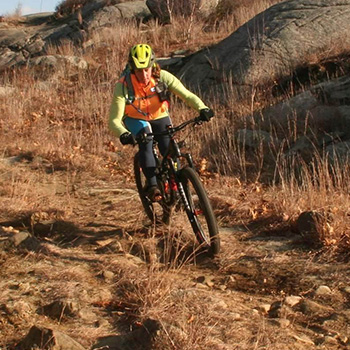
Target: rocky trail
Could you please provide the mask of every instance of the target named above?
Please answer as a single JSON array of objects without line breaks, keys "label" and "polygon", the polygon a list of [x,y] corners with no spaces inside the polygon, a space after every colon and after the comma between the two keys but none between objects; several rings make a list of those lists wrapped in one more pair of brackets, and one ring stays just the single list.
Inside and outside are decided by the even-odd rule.
[{"label": "rocky trail", "polygon": [[[201,86],[202,93],[224,88],[218,99],[221,123],[205,146],[216,152],[218,164],[244,162],[244,171],[249,172],[251,159],[242,157],[240,149],[258,155],[259,173],[269,165],[276,167],[276,150],[286,151],[281,156],[302,155],[303,165],[314,154],[330,153],[325,164],[334,164],[341,194],[333,201],[319,202],[318,194],[312,197],[314,203],[296,203],[293,215],[303,210],[342,209],[337,222],[347,226],[347,167],[337,166],[343,158],[348,164],[350,132],[348,41],[350,0],[315,0],[265,1],[265,7],[250,12],[260,2],[252,1],[246,9],[240,5],[251,17],[242,16],[233,33],[209,31],[210,23],[190,22],[176,22],[178,27],[138,25],[137,32],[132,23],[150,17],[152,1],[111,1],[97,0],[64,18],[48,14],[26,16],[20,20],[0,18],[0,70],[5,72],[0,92],[3,107],[0,125],[3,149],[0,159],[0,350],[73,350],[92,349],[107,350],[243,350],[350,349],[350,290],[349,257],[337,255],[333,244],[317,245],[314,238],[297,227],[309,224],[308,219],[298,222],[277,210],[279,195],[266,196],[261,185],[258,191],[236,179],[204,174],[203,178],[220,226],[222,250],[214,259],[200,253],[185,217],[176,212],[169,225],[155,226],[149,223],[143,212],[129,165],[131,153],[121,152],[106,135],[106,99],[110,100],[109,85],[125,58],[121,49],[135,39],[151,38],[150,44],[166,57],[160,61],[165,68],[179,74],[189,86]],[[26,65],[28,72],[8,77],[6,71],[18,65]],[[56,50],[51,45],[68,39],[70,44]],[[82,44],[82,53],[73,51],[73,43]],[[236,123],[236,116],[246,115],[241,121],[244,129]],[[289,136],[285,131],[296,122]]]},{"label": "rocky trail", "polygon": [[[0,244],[1,274],[0,315],[1,349],[32,349],[36,345],[41,349],[137,349],[190,349],[347,349],[350,343],[350,281],[348,264],[326,259],[320,250],[312,249],[298,233],[276,227],[270,218],[227,226],[220,217],[221,227],[222,252],[214,259],[194,255],[192,242],[189,246],[178,236],[182,229],[174,221],[167,227],[155,227],[146,222],[132,181],[112,187],[109,179],[78,176],[67,191],[67,174],[45,174],[37,170],[30,170],[40,181],[36,183],[36,187],[57,193],[55,206],[64,208],[65,214],[57,210],[40,211],[16,218],[2,212]],[[214,209],[219,213],[220,199],[224,202],[229,200],[227,189],[208,183],[208,191],[213,200]]]}]

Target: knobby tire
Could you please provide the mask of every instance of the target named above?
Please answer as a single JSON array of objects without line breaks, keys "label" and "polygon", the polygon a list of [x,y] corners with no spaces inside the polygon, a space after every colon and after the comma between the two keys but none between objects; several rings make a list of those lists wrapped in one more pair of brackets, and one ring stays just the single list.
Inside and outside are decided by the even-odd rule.
[{"label": "knobby tire", "polygon": [[211,205],[209,199],[197,172],[192,168],[186,167],[180,170],[180,181],[182,185],[190,208],[185,209],[196,237],[200,245],[209,247],[209,251],[213,254],[218,254],[220,250],[220,243],[218,225]]}]

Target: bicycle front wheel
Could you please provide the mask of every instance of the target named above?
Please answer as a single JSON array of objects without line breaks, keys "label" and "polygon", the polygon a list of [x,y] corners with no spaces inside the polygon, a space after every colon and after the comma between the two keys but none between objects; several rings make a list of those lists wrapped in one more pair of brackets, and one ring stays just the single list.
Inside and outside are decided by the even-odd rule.
[{"label": "bicycle front wheel", "polygon": [[209,249],[210,252],[214,254],[218,254],[220,250],[220,242],[218,226],[213,210],[206,192],[198,175],[195,170],[189,167],[184,167],[180,172],[180,181],[183,187],[185,196],[188,203],[184,203],[186,212],[198,242],[202,246]]}]

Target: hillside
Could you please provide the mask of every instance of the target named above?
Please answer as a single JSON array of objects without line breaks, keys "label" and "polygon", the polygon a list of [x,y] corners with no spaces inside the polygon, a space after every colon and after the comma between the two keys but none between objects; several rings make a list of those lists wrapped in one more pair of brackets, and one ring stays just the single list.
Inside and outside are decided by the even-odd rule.
[{"label": "hillside", "polygon": [[[169,226],[157,227],[148,224],[143,214],[133,182],[124,176],[109,177],[106,171],[82,172],[75,175],[66,170],[48,174],[27,160],[7,168],[7,178],[24,178],[28,181],[19,188],[12,182],[13,191],[20,191],[24,201],[33,201],[37,196],[41,198],[42,209],[16,219],[11,214],[5,218],[2,210],[1,251],[1,322],[2,348],[11,349],[18,341],[24,341],[23,350],[41,337],[29,338],[31,326],[62,332],[81,344],[83,349],[98,348],[103,344],[109,344],[111,349],[207,349],[346,349],[348,345],[348,337],[350,284],[348,263],[335,262],[331,248],[319,250],[312,247],[308,241],[271,214],[268,208],[273,205],[273,198],[262,188],[234,185],[232,179],[208,180],[207,187],[220,223],[222,253],[214,260],[200,256],[193,257],[193,247],[181,244],[181,228],[186,226],[181,217],[175,217]],[[53,337],[62,349],[71,348],[57,335]],[[34,235],[21,237],[20,233],[27,229]],[[9,197],[6,208],[12,204]],[[40,348],[47,349],[43,343]]]},{"label": "hillside", "polygon": [[[42,46],[44,54],[33,55],[31,63],[13,65],[2,70],[0,89],[1,130],[0,185],[0,349],[28,350],[33,349],[97,349],[132,350],[197,349],[206,350],[349,349],[350,343],[349,211],[347,147],[348,127],[348,71],[346,43],[326,58],[338,67],[313,74],[324,60],[326,54],[319,54],[312,63],[306,61],[289,76],[283,75],[278,86],[263,85],[244,96],[233,87],[223,95],[215,89],[203,95],[216,112],[216,117],[190,134],[183,134],[212,203],[220,228],[222,251],[215,258],[200,254],[189,225],[181,211],[174,213],[169,225],[155,225],[145,217],[134,181],[132,161],[136,148],[121,145],[107,128],[108,111],[114,84],[124,66],[130,43],[145,41],[153,46],[162,65],[176,73],[196,60],[207,47],[218,45],[247,22],[280,1],[252,1],[248,3],[223,1],[209,17],[193,16],[172,18],[172,23],[162,24],[153,19],[120,18],[111,26],[87,29],[88,37],[82,41],[65,41],[56,46]],[[195,114],[174,98],[172,110],[177,124]],[[89,24],[122,4],[126,10],[128,2],[117,2],[92,13]],[[34,26],[52,25],[52,33],[66,21],[72,24],[75,13],[54,23],[45,21]],[[342,147],[343,154],[322,153],[326,146]],[[17,30],[25,24],[12,19],[6,23]],[[308,71],[308,80],[297,79],[301,71]],[[317,0],[302,0],[305,6]],[[28,49],[18,45],[21,53]],[[90,2],[99,7],[101,1]]]}]

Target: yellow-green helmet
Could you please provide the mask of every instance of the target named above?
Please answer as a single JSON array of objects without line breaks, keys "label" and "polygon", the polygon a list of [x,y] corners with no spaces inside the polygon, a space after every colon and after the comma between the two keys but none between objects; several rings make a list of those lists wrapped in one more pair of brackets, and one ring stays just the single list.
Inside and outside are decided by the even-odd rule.
[{"label": "yellow-green helmet", "polygon": [[129,58],[129,62],[132,68],[135,69],[143,69],[151,67],[154,64],[155,60],[155,55],[151,47],[147,44],[137,44],[132,47],[130,51]]}]

